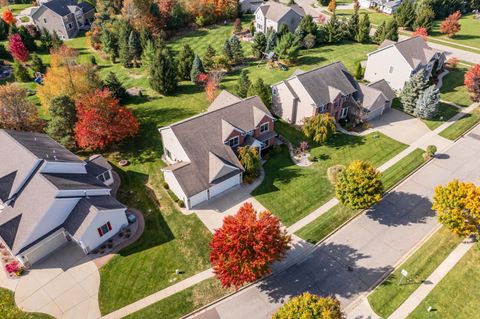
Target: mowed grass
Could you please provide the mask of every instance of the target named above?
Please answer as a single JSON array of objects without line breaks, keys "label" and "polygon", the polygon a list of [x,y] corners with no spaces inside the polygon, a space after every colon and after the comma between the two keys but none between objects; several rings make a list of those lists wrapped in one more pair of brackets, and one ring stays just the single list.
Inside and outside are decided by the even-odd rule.
[{"label": "mowed grass", "polygon": [[[282,220],[285,225],[289,226],[315,210],[334,196],[334,188],[327,179],[326,172],[328,167],[338,164],[347,164],[356,159],[367,160],[377,167],[407,147],[405,145],[379,133],[373,133],[366,136],[353,136],[341,134],[336,134],[324,145],[318,145],[310,140],[311,154],[318,159],[312,166],[306,168],[298,166],[292,163],[286,147],[283,147],[282,152],[273,156],[264,166],[266,176],[263,182],[252,194],[266,207]],[[296,148],[301,140],[309,140],[302,133],[284,122],[279,121],[275,124],[277,132],[290,140]]]},{"label": "mowed grass", "polygon": [[5,319],[54,319],[49,315],[41,313],[35,313],[25,312],[21,310],[16,306],[14,298],[14,293],[11,291],[0,287],[0,318]]},{"label": "mowed grass", "polygon": [[2,14],[5,10],[9,9],[15,15],[19,14],[21,11],[25,9],[34,6],[30,3],[26,3],[28,4],[9,4],[6,6],[0,8],[0,14]]},{"label": "mowed grass", "polygon": [[470,114],[465,115],[465,116],[454,123],[438,134],[441,136],[451,140],[455,140],[463,135],[473,127],[480,122],[480,109],[477,108]]},{"label": "mowed grass", "polygon": [[[461,242],[462,238],[454,234],[446,228],[442,228],[434,234],[411,256],[403,263],[379,286],[368,297],[369,302],[375,312],[382,317],[386,318],[394,312],[420,285],[443,261],[457,245]],[[404,268],[408,273],[408,281],[403,279],[401,285],[399,282],[402,276],[400,271]],[[426,312],[426,307],[422,309]]]},{"label": "mowed grass", "polygon": [[440,33],[440,25],[443,20],[438,20],[434,21],[433,25],[432,30],[429,35],[429,37],[445,40],[451,42],[476,48],[476,52],[480,54],[480,20],[475,19],[473,12],[462,16],[459,22],[461,26],[461,30],[452,38]]},{"label": "mowed grass", "polygon": [[[306,226],[296,232],[296,235],[309,242],[315,244],[322,240],[341,225],[360,212],[361,211],[348,208],[340,204],[338,204]],[[391,167],[386,170],[382,175],[381,179],[384,186],[385,190],[389,190],[406,177],[422,165],[424,162],[422,155],[424,151],[420,149],[416,149],[411,153]]]},{"label": "mowed grass", "polygon": [[469,94],[467,90],[464,85],[464,76],[468,68],[459,65],[456,69],[450,70],[448,74],[443,78],[443,83],[440,89],[441,99],[449,102],[454,103],[462,107],[466,107],[472,104]]},{"label": "mowed grass", "polygon": [[[384,13],[373,11],[375,10],[360,9],[359,11],[360,17],[362,20],[362,16],[368,13],[370,22],[374,25],[378,25],[383,24],[381,23],[385,21],[387,23],[393,19],[393,15],[389,15]],[[341,18],[343,17],[350,18],[354,12],[353,8],[348,10],[336,10],[336,13],[337,17]]]},{"label": "mowed grass", "polygon": [[[479,314],[480,286],[480,251],[478,245],[469,250],[466,254],[458,263],[439,283],[430,293],[408,317],[410,319],[467,319],[478,318]],[[428,312],[426,310],[430,306],[436,311]]]},{"label": "mowed grass", "polygon": [[427,126],[430,130],[434,130],[450,119],[460,111],[458,108],[452,105],[445,103],[440,102],[439,105],[438,112],[433,118],[429,120],[423,119],[422,120]]},{"label": "mowed grass", "polygon": [[155,319],[159,318],[166,319],[174,319],[179,318],[193,311],[194,310],[212,302],[228,293],[233,292],[231,289],[223,289],[216,278],[212,278],[203,281],[197,284],[160,301],[150,306],[132,314],[126,317],[128,319]]}]

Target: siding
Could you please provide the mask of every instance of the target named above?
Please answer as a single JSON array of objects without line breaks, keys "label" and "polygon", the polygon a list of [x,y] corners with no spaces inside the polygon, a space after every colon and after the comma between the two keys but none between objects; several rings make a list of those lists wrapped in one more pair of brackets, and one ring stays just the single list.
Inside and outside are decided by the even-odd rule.
[{"label": "siding", "polygon": [[183,161],[184,162],[191,162],[187,155],[174,133],[169,127],[160,131],[162,138],[165,156],[167,153],[165,150],[166,148],[171,154],[172,158],[167,158],[167,162],[171,163]]},{"label": "siding", "polygon": [[[412,68],[410,66],[396,48],[392,47],[377,52],[368,56],[365,74],[365,79],[371,82],[375,82],[379,80],[385,79],[394,90],[401,90],[405,84],[405,82],[409,80]],[[392,73],[390,73],[390,67],[394,67]]]},{"label": "siding", "polygon": [[279,29],[282,24],[286,24],[288,27],[290,32],[294,33],[299,24],[302,18],[301,16],[292,10],[291,10],[281,18],[278,22],[278,27]]}]

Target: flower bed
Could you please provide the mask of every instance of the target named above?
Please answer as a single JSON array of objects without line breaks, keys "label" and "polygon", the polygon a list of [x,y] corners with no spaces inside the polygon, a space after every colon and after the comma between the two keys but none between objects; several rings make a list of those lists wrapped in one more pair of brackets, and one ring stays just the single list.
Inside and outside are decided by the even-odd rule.
[{"label": "flower bed", "polygon": [[23,274],[24,273],[24,269],[22,265],[16,260],[14,256],[12,256],[8,250],[4,245],[5,244],[0,243],[0,245],[1,263],[3,267],[7,274],[8,278],[13,279],[17,278]]}]

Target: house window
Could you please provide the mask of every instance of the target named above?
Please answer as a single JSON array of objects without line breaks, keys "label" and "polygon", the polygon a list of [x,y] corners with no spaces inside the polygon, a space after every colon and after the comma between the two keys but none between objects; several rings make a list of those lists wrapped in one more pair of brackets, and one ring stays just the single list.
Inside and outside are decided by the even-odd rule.
[{"label": "house window", "polygon": [[269,130],[269,124],[268,122],[263,124],[260,127],[260,133],[263,133]]},{"label": "house window", "polygon": [[171,154],[169,150],[165,148],[165,153],[168,158],[172,159]]},{"label": "house window", "polygon": [[346,102],[348,98],[348,95],[344,95],[346,96],[342,96],[343,103],[344,102]]},{"label": "house window", "polygon": [[72,23],[68,23],[67,25],[67,29],[70,30],[73,28],[73,24]]},{"label": "house window", "polygon": [[326,109],[326,105],[324,104],[325,105],[321,105],[319,108],[319,113],[324,113]]},{"label": "house window", "polygon": [[107,171],[103,173],[98,176],[98,180],[99,179],[103,182],[107,181],[111,179],[111,176],[109,171]]},{"label": "house window", "polygon": [[234,137],[229,140],[229,145],[230,147],[234,147],[238,145],[239,145],[239,137],[237,136]]},{"label": "house window", "polygon": [[47,23],[47,19],[45,18],[43,18],[44,23]]},{"label": "house window", "polygon": [[347,117],[348,113],[348,107],[346,108],[342,108],[340,116],[340,118],[344,118]]},{"label": "house window", "polygon": [[110,222],[107,222],[107,223],[98,228],[97,229],[98,232],[100,236],[101,237],[107,233],[112,230],[112,228]]},{"label": "house window", "polygon": [[275,96],[278,94],[278,91],[276,87],[275,86],[272,90],[272,95]]},{"label": "house window", "polygon": [[262,30],[263,30],[263,26],[261,24],[257,23],[257,29]]},{"label": "house window", "polygon": [[392,66],[389,67],[389,72],[390,74],[393,73],[394,67]]}]

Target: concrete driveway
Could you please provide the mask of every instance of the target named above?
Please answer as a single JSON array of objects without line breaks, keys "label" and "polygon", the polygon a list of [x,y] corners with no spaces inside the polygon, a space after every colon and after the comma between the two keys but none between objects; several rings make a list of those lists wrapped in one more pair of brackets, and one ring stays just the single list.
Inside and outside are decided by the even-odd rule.
[{"label": "concrete driveway", "polygon": [[98,301],[98,296],[100,277],[97,267],[80,249],[75,243],[69,243],[58,251],[32,267],[26,275],[22,276],[18,282],[15,292],[15,301],[20,308],[26,311],[48,313],[56,318],[87,319],[101,318]]}]

